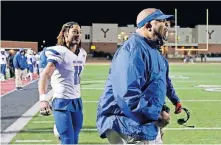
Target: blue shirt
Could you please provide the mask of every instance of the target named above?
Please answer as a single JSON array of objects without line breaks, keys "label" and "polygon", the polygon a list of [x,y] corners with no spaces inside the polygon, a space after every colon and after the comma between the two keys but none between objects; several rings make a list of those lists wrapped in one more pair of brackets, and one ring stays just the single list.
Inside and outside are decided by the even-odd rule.
[{"label": "blue shirt", "polygon": [[24,51],[24,49],[22,49],[18,52],[17,52],[13,59],[13,64],[15,68],[15,69],[19,69],[22,70],[27,69],[28,66],[26,57],[19,52]]},{"label": "blue shirt", "polygon": [[166,74],[167,68],[164,60],[159,52],[156,48],[156,43],[145,38],[136,33],[134,33],[117,51],[114,56],[105,87],[105,89],[102,95],[99,100],[97,112],[97,127],[100,134],[101,138],[105,138],[105,131],[108,129],[112,129],[119,133],[133,137],[140,140],[154,140],[158,133],[158,127],[153,124],[154,121],[158,120],[158,118],[165,100],[166,92]]},{"label": "blue shirt", "polygon": [[40,52],[40,59],[39,64],[39,68],[45,68],[47,64],[47,58],[45,54],[46,47],[45,49],[44,47],[43,51]]}]

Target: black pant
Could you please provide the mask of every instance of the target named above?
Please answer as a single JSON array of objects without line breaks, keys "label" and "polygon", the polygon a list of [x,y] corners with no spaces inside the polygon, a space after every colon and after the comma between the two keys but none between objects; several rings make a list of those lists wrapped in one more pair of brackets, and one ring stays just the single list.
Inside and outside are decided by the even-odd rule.
[{"label": "black pant", "polygon": [[10,78],[13,78],[15,75],[15,68],[13,67],[9,67]]}]

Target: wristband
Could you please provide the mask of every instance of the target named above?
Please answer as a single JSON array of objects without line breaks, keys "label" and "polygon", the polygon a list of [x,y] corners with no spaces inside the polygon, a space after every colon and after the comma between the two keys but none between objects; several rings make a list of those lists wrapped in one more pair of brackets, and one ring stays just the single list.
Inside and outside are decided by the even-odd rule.
[{"label": "wristband", "polygon": [[47,101],[46,96],[46,94],[43,94],[39,96],[40,101]]}]

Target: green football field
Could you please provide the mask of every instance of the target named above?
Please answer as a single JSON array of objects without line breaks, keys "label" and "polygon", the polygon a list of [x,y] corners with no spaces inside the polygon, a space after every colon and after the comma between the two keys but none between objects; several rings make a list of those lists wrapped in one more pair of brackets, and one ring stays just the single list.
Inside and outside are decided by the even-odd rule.
[{"label": "green football field", "polygon": [[[171,122],[164,130],[165,134],[164,139],[164,144],[221,144],[221,64],[170,64],[170,75],[177,93],[181,100],[183,107],[186,107],[191,113],[191,117],[187,124],[190,125],[195,125],[195,128],[189,128],[176,124],[177,119],[185,116],[184,112],[178,115],[174,115],[174,106],[167,100],[167,104],[170,106],[172,118]],[[107,139],[100,139],[97,131],[96,130],[96,118],[97,102],[102,93],[109,69],[109,65],[86,65],[82,78],[82,96],[84,103],[84,120],[83,129],[80,134],[79,143],[82,144],[103,144],[107,143]],[[16,144],[58,144],[58,140],[54,136],[52,132],[53,130],[53,116],[45,117],[37,114],[33,118],[17,136],[13,139],[11,143]]]}]

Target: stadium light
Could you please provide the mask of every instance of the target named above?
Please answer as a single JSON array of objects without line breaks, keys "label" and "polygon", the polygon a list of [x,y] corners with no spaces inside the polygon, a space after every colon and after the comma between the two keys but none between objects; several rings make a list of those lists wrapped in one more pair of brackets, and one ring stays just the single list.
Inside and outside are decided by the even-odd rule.
[{"label": "stadium light", "polygon": [[128,35],[125,35],[124,38],[124,40],[127,40],[128,39]]},{"label": "stadium light", "polygon": [[125,32],[122,32],[119,34],[124,35],[125,35]]}]

